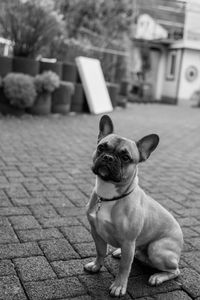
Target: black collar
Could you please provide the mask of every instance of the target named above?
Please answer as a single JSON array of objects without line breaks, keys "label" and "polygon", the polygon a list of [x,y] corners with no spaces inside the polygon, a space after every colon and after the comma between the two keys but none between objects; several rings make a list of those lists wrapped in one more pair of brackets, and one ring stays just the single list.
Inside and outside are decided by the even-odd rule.
[{"label": "black collar", "polygon": [[112,201],[119,200],[123,198],[124,198],[129,195],[134,191],[135,187],[132,189],[132,190],[120,196],[116,197],[115,197],[111,199],[104,198],[97,195],[98,196],[98,200],[101,202]]}]

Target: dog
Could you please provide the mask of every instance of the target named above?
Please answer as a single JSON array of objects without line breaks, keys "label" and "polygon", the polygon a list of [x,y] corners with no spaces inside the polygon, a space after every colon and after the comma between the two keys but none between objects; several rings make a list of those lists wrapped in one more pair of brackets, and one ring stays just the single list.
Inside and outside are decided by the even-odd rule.
[{"label": "dog", "polygon": [[118,249],[113,252],[113,256],[117,257],[121,257],[118,274],[110,287],[110,294],[117,297],[125,295],[127,287],[128,278],[133,260],[134,256],[142,262],[160,271],[150,276],[149,281],[149,285],[158,285],[165,281],[172,279],[178,276],[180,272],[178,265],[183,244],[183,236],[182,231],[178,223],[172,215],[161,205],[145,193],[138,183],[138,164],[147,160],[150,155],[156,148],[159,142],[159,137],[155,134],[148,135],[136,142],[113,133],[114,129],[112,121],[108,115],[103,115],[99,124],[99,131],[97,148],[93,156],[92,170],[96,177],[96,182],[87,209],[87,215],[91,228],[91,233],[95,243],[97,255],[95,260],[85,265],[84,269],[91,273],[95,273],[99,271],[104,263],[104,259],[107,253],[107,244],[111,245]]}]

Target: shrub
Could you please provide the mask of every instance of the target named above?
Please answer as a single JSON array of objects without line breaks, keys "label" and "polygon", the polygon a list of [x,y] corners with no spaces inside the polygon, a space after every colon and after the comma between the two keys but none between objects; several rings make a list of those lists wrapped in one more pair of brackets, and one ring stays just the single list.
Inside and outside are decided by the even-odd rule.
[{"label": "shrub", "polygon": [[60,83],[60,81],[59,76],[55,73],[51,71],[46,71],[41,74],[36,75],[36,76],[34,81],[37,93],[41,93],[50,92],[50,93],[54,91],[55,89],[59,87]]},{"label": "shrub", "polygon": [[30,107],[33,105],[36,95],[36,91],[35,89],[33,77],[20,73],[8,73],[3,80],[3,87],[5,95],[8,99],[10,104],[17,107],[21,108],[25,108]]},{"label": "shrub", "polygon": [[75,91],[75,86],[73,82],[62,81],[62,84],[66,86],[71,96],[72,95],[73,95]]},{"label": "shrub", "polygon": [[62,15],[58,14],[58,13],[53,5],[51,8],[49,3],[46,4],[47,1],[35,0],[24,1],[18,0],[8,0],[4,1],[0,0],[0,19],[1,35],[13,41],[13,50],[14,56],[20,56],[25,57],[36,58],[38,54],[49,52],[49,48],[51,44],[54,39],[58,39],[63,33],[64,29],[64,24],[62,20]]}]

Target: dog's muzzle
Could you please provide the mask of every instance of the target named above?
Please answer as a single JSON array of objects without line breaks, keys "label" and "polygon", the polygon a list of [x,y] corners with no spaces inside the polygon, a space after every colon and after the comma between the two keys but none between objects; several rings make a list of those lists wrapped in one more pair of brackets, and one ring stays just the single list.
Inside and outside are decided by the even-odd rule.
[{"label": "dog's muzzle", "polygon": [[121,180],[121,173],[120,164],[112,155],[108,154],[104,154],[99,158],[96,159],[93,166],[92,165],[92,170],[96,175],[100,176],[103,180],[108,181],[120,182]]}]

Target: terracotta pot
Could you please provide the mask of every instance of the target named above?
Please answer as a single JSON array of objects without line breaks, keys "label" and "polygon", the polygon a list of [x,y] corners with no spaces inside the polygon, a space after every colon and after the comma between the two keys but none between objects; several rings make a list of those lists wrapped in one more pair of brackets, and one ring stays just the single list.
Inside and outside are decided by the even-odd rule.
[{"label": "terracotta pot", "polygon": [[70,85],[64,82],[61,82],[60,86],[53,92],[52,97],[52,112],[55,113],[66,114],[70,111],[71,107],[73,84],[71,83],[70,83],[72,86],[68,86]]},{"label": "terracotta pot", "polygon": [[46,115],[51,113],[51,109],[52,101],[51,93],[41,93],[40,95],[39,93],[32,107],[27,109],[27,112],[32,114],[35,115]]},{"label": "terracotta pot", "polygon": [[14,57],[13,60],[13,72],[22,73],[27,74],[33,76],[37,75],[39,72],[39,62],[33,59],[26,58],[22,57]]},{"label": "terracotta pot", "polygon": [[3,115],[9,115],[20,116],[24,114],[25,113],[25,109],[19,108],[9,104],[9,101],[4,94],[3,89],[1,86],[0,91],[0,113]]}]

